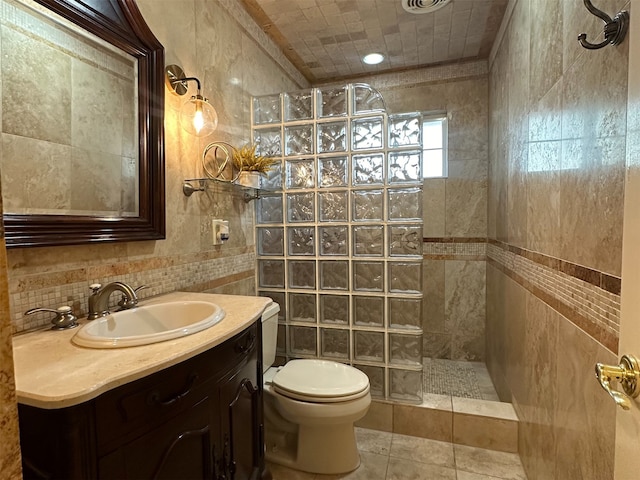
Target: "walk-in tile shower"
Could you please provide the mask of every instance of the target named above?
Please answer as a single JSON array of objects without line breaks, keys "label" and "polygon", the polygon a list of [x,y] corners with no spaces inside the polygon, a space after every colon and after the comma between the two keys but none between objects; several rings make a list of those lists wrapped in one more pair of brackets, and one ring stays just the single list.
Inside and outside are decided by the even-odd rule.
[{"label": "walk-in tile shower", "polygon": [[373,397],[422,402],[422,331],[421,327],[422,277],[422,122],[420,113],[387,115],[381,95],[365,83],[346,86],[314,89],[254,98],[252,112],[253,138],[260,154],[280,159],[278,166],[263,180],[261,196],[256,205],[256,240],[258,259],[257,287],[259,294],[273,298],[281,306],[278,343],[279,354],[286,359],[317,357],[350,363],[369,375]]}]

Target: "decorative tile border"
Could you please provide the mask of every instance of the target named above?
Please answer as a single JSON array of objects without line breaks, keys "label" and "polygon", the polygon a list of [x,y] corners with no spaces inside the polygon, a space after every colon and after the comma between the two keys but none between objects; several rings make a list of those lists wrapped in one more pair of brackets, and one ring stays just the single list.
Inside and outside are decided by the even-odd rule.
[{"label": "decorative tile border", "polygon": [[423,239],[423,260],[486,260],[489,264],[498,269],[546,303],[611,351],[617,354],[619,334],[621,278],[553,257],[494,240],[474,237],[465,238],[453,237],[432,237]]},{"label": "decorative tile border", "polygon": [[[94,266],[60,272],[25,276],[11,282],[9,290],[12,328],[14,334],[49,325],[50,313],[39,313],[29,316],[23,315],[26,310],[39,306],[54,308],[63,305],[70,305],[76,315],[80,317],[86,315],[89,292],[88,284],[97,283],[105,284],[115,281],[122,281],[133,286],[148,285],[146,289],[140,291],[140,299],[178,290],[204,291],[250,278],[255,275],[255,252],[242,248],[230,256],[221,256],[214,252],[155,258],[154,259]],[[110,305],[115,306],[119,300],[118,295],[112,295]]]},{"label": "decorative tile border", "polygon": [[469,238],[463,237],[430,237],[423,239],[423,259],[428,260],[475,260],[482,261],[486,260],[486,238],[479,238],[473,237]]},{"label": "decorative tile border", "polygon": [[620,319],[620,307],[619,280],[615,277],[551,257],[528,251],[492,240],[487,246],[487,260],[489,264],[498,269],[546,303],[582,330],[614,353],[618,352],[618,346]]}]

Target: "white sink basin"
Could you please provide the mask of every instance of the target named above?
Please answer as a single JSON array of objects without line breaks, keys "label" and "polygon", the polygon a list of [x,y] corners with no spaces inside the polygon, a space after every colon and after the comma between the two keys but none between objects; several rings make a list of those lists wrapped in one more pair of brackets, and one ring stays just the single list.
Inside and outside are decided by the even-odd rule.
[{"label": "white sink basin", "polygon": [[120,311],[92,321],[81,328],[72,339],[73,343],[81,346],[93,348],[117,348],[144,345],[168,340],[189,335],[211,327],[221,321],[225,315],[224,310],[214,303],[199,301],[176,301],[137,307],[133,309]]}]

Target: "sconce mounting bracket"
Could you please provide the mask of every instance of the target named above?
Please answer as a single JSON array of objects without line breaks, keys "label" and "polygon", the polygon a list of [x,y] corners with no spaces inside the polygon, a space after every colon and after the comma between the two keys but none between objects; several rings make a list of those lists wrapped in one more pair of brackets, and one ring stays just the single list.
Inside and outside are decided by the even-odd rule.
[{"label": "sconce mounting bracket", "polygon": [[177,65],[173,64],[169,65],[165,68],[165,82],[168,88],[176,94],[181,96],[186,94],[188,90],[188,87],[185,73],[183,69]]}]

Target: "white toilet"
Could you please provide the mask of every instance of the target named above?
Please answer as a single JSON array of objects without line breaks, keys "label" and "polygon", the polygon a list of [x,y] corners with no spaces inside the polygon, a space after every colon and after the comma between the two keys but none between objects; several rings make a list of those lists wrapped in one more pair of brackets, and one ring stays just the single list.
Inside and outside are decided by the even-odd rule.
[{"label": "white toilet", "polygon": [[328,474],[346,473],[357,468],[360,462],[354,431],[354,423],[365,415],[371,403],[369,381],[367,375],[353,367],[336,362],[316,359],[304,359],[292,360],[282,367],[272,367],[275,360],[277,337],[279,305],[275,302],[267,306],[262,316],[265,419],[265,444],[267,460],[295,469],[313,473]]}]

